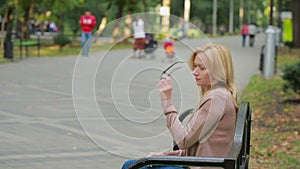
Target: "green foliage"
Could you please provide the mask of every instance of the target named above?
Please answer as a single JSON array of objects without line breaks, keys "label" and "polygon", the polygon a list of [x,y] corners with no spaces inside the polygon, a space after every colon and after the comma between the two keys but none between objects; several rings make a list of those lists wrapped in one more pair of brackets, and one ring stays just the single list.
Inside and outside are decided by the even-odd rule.
[{"label": "green foliage", "polygon": [[71,43],[71,41],[68,36],[64,35],[63,33],[59,33],[59,34],[53,37],[54,43],[55,44],[60,46],[60,50],[62,50],[62,48],[66,45]]},{"label": "green foliage", "polygon": [[290,89],[294,91],[296,93],[300,94],[300,61],[297,63],[286,67],[283,72],[285,73],[282,76],[282,77],[285,81],[285,84],[283,85],[283,89],[285,92],[289,90]]}]

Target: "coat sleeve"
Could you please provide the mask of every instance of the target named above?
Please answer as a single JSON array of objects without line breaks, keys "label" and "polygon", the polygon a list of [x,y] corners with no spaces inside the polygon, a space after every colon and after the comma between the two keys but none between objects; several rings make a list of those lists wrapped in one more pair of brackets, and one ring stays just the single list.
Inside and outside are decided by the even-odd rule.
[{"label": "coat sleeve", "polygon": [[186,127],[180,122],[176,113],[171,113],[167,114],[167,126],[173,138],[179,147],[181,149],[185,149],[190,147],[197,142],[202,142],[210,136],[217,126],[220,120],[224,114],[225,98],[224,94],[209,94],[203,101],[198,109],[194,111]]}]

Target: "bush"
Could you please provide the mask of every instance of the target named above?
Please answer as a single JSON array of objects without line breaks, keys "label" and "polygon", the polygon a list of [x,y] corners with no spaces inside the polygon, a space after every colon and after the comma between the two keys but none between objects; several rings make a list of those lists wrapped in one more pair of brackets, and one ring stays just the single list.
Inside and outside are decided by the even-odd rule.
[{"label": "bush", "polygon": [[201,32],[198,31],[200,30],[194,29],[189,29],[187,33],[187,36],[190,38],[197,38],[201,36]]},{"label": "bush", "polygon": [[284,69],[282,77],[285,81],[284,85],[283,86],[283,91],[288,91],[290,89],[294,91],[296,93],[300,94],[300,61],[295,64],[288,66]]},{"label": "bush", "polygon": [[59,34],[53,37],[54,43],[54,44],[59,45],[60,49],[61,51],[62,49],[65,45],[72,43],[71,42],[71,41],[68,36],[64,35],[63,33],[59,33]]}]

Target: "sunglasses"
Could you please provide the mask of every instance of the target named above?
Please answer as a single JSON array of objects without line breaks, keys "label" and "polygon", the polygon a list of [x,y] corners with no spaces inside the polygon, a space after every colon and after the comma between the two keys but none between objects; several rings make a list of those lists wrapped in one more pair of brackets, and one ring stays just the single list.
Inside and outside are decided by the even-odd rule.
[{"label": "sunglasses", "polygon": [[181,63],[185,63],[182,61],[177,61],[175,62],[168,67],[161,73],[160,78],[161,79],[163,79],[165,75],[169,76],[175,71],[182,68],[183,67],[176,67],[172,69],[170,69],[176,65],[176,64]]}]

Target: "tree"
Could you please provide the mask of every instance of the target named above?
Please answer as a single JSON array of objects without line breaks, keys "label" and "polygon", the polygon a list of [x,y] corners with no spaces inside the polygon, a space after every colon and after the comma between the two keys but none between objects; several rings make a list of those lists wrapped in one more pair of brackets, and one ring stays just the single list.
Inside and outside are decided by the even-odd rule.
[{"label": "tree", "polygon": [[107,23],[107,19],[108,17],[109,11],[112,5],[112,0],[109,0],[108,4],[107,5],[105,10],[104,15],[102,18],[97,31],[96,34],[96,35],[95,42],[99,36],[100,37]]},{"label": "tree", "polygon": [[[65,20],[65,16],[70,12],[76,12],[72,10],[75,9],[76,6],[82,5],[84,1],[82,0],[65,0],[63,1],[59,0],[55,0],[51,1],[45,0],[47,2],[52,6],[51,10],[56,17],[59,18],[58,22],[59,32],[64,32]],[[78,18],[77,21],[79,20]],[[67,11],[69,12],[66,12]]]},{"label": "tree", "polygon": [[[29,40],[30,38],[30,32],[28,25],[30,24],[30,20],[32,17],[35,5],[35,0],[31,0],[29,1],[16,1],[16,4],[15,4],[17,8],[15,13],[17,21],[17,26],[16,24],[17,29],[17,33],[18,33],[21,39],[25,40]],[[37,3],[39,3],[38,1]]]},{"label": "tree", "polygon": [[7,8],[5,16],[6,16],[5,21],[6,19],[6,34],[4,42],[4,57],[12,59],[13,57],[13,46],[11,40],[11,36],[13,24],[14,17],[13,13],[15,9],[15,5],[7,0],[6,4],[6,8]]},{"label": "tree", "polygon": [[295,47],[300,47],[300,21],[299,23],[300,19],[300,1],[298,0],[293,0],[292,3],[293,20],[293,42]]}]

